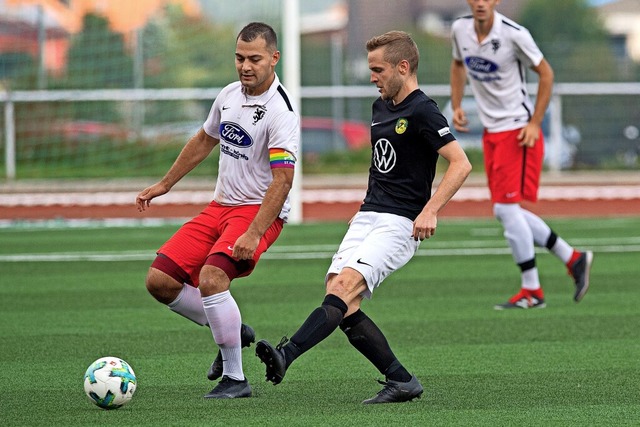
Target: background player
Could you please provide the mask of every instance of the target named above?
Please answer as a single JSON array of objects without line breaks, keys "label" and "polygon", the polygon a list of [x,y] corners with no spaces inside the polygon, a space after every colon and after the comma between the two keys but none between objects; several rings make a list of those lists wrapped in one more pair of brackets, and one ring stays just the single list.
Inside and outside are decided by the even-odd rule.
[{"label": "background player", "polygon": [[[590,269],[593,258],[592,251],[578,252],[561,238],[538,216],[520,206],[521,200],[536,201],[542,167],[544,146],[541,124],[551,96],[554,76],[552,68],[545,59],[528,31],[494,10],[501,0],[467,0],[473,14],[455,21],[452,27],[453,59],[451,66],[451,101],[453,109],[453,123],[456,130],[466,132],[467,119],[461,105],[465,84],[468,77],[478,106],[481,120],[485,129],[483,137],[484,162],[495,216],[501,222],[514,259],[521,271],[521,289],[505,303],[496,305],[495,309],[546,307],[536,264],[534,244],[548,249],[565,263],[575,282],[574,301],[579,302],[588,290]],[[530,68],[540,76],[535,106],[529,99],[524,78],[526,67]]]}]

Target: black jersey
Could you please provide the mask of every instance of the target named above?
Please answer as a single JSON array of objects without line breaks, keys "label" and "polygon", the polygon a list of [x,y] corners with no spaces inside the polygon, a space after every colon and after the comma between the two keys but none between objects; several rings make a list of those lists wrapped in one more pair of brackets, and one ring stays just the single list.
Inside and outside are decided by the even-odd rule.
[{"label": "black jersey", "polygon": [[436,103],[418,88],[397,105],[379,98],[372,105],[371,141],[372,145],[372,155],[367,192],[360,210],[396,214],[414,220],[430,198],[438,157],[437,150],[455,139],[449,130],[448,123],[439,110]]}]

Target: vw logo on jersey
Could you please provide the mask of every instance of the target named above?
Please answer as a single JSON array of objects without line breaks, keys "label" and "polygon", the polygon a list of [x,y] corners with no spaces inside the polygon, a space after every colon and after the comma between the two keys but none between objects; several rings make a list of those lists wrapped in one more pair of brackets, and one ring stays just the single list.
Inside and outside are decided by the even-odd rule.
[{"label": "vw logo on jersey", "polygon": [[220,125],[220,135],[223,140],[228,143],[237,147],[250,147],[253,143],[251,136],[242,127],[237,124],[229,122],[222,122]]},{"label": "vw logo on jersey", "polygon": [[482,73],[492,73],[498,71],[498,66],[497,64],[486,59],[481,57],[476,57],[472,56],[465,58],[465,62],[470,70]]},{"label": "vw logo on jersey", "polygon": [[394,149],[390,142],[386,139],[383,138],[376,141],[374,148],[373,159],[374,166],[382,173],[387,173],[393,169],[396,163],[396,154]]}]

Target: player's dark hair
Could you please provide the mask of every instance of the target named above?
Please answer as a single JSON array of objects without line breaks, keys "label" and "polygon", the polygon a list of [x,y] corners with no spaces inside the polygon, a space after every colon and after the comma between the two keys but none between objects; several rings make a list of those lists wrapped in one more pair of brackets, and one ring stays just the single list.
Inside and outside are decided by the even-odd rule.
[{"label": "player's dark hair", "polygon": [[259,22],[253,22],[246,25],[239,33],[236,40],[241,40],[245,42],[250,42],[255,40],[256,38],[261,37],[265,40],[267,48],[273,51],[277,51],[277,36],[272,27],[267,24]]},{"label": "player's dark hair", "polygon": [[413,75],[417,72],[419,61],[419,51],[416,44],[409,34],[403,31],[390,31],[386,33],[372,38],[366,43],[366,48],[368,52],[375,50],[382,47],[386,47],[383,58],[387,62],[395,66],[403,60],[408,61],[410,71]]}]

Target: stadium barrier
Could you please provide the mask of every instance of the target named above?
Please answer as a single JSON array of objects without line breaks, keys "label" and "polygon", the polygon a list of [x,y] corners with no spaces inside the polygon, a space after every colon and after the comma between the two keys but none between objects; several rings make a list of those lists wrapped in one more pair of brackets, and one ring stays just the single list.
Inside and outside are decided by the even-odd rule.
[{"label": "stadium barrier", "polygon": [[[580,122],[578,126],[594,126],[602,131],[601,139],[591,141],[591,159],[602,156],[603,150],[619,150],[611,157],[620,156],[622,164],[632,168],[637,168],[640,151],[640,136],[638,130],[640,126],[640,83],[635,82],[619,83],[557,83],[554,87],[547,145],[550,157],[549,170],[558,171],[562,168],[560,142],[563,137],[563,124],[567,121],[565,117],[566,99],[573,99],[572,105],[573,115]],[[3,105],[4,116],[4,174],[8,181],[16,179],[18,150],[26,142],[17,138],[20,121],[32,121],[29,130],[35,132],[39,124],[47,121],[46,114],[55,114],[51,105],[100,102],[128,103],[135,106],[128,108],[133,121],[144,121],[144,103],[156,101],[182,101],[199,102],[207,107],[222,89],[218,88],[203,89],[191,88],[187,89],[112,89],[90,90],[5,91],[0,91],[0,101]],[[300,92],[302,102],[321,99],[332,100],[339,99],[344,101],[358,99],[365,101],[365,111],[377,94],[373,86],[317,86],[313,87],[302,87]],[[448,99],[450,90],[448,85],[426,85],[421,87],[429,96],[440,101]],[[16,105],[27,104],[32,106],[29,111],[44,110],[44,116],[16,117]],[[599,133],[588,129],[582,132],[582,139],[586,142]],[[585,112],[574,112],[587,103],[582,101],[588,97],[594,106]],[[529,92],[535,95],[536,85],[530,83]],[[66,136],[75,131],[66,129]],[[203,120],[200,110],[197,120]],[[108,134],[110,127],[101,131]],[[369,120],[362,113],[362,120]],[[32,151],[38,151],[37,145]],[[46,131],[43,137],[47,138]]]}]

